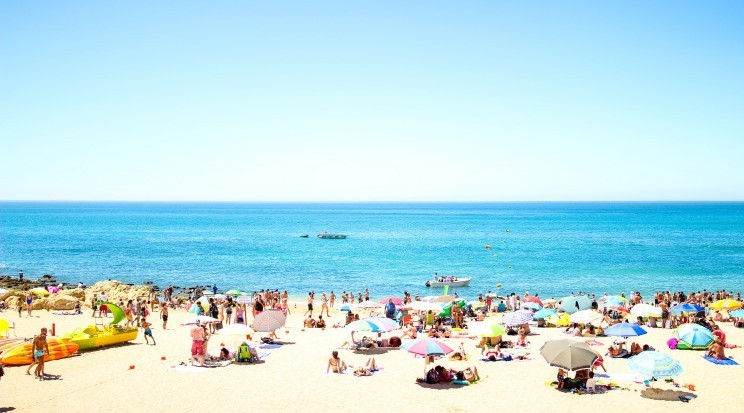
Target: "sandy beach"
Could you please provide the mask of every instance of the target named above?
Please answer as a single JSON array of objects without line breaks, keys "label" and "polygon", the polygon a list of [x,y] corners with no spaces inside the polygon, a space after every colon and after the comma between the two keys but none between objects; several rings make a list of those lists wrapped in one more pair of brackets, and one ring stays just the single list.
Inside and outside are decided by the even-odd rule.
[{"label": "sandy beach", "polygon": [[[555,379],[556,369],[548,365],[539,354],[539,348],[546,340],[563,337],[563,328],[534,328],[535,335],[529,336],[531,357],[530,361],[482,362],[476,339],[460,338],[443,339],[453,348],[462,343],[470,354],[468,361],[437,360],[439,364],[458,369],[475,364],[483,378],[477,384],[468,386],[418,384],[415,379],[423,375],[424,361],[401,349],[368,351],[340,350],[341,359],[357,367],[373,355],[382,369],[370,377],[356,377],[351,374],[326,374],[326,364],[331,352],[350,337],[350,330],[342,328],[302,329],[304,303],[292,303],[286,329],[277,332],[286,343],[279,347],[259,350],[265,361],[257,364],[235,364],[217,368],[171,368],[189,360],[190,341],[189,328],[179,323],[192,315],[183,310],[172,310],[167,331],[156,321],[153,332],[157,345],[145,345],[142,333],[130,344],[83,352],[76,356],[47,363],[46,370],[52,380],[39,381],[25,374],[25,367],[5,367],[6,374],[0,382],[0,406],[4,411],[33,412],[56,410],[115,412],[172,411],[188,412],[276,410],[283,411],[342,411],[373,412],[393,406],[427,411],[460,412],[488,409],[517,409],[525,411],[592,409],[620,406],[625,410],[651,412],[660,411],[738,411],[741,397],[736,389],[744,387],[743,366],[717,366],[703,359],[700,351],[670,351],[664,344],[673,334],[669,329],[653,329],[635,341],[653,346],[679,360],[686,371],[675,380],[680,384],[695,384],[697,398],[688,404],[642,398],[640,393],[646,386],[638,383],[621,383],[629,390],[610,390],[604,393],[580,395],[560,392],[546,384]],[[8,310],[0,316],[16,324],[15,335],[30,338],[42,327],[55,326],[58,335],[93,322],[90,309],[86,308],[83,315],[56,315],[48,311],[34,311],[32,318]],[[630,374],[626,359],[604,359],[608,372]],[[744,344],[744,330],[722,323],[730,343]],[[231,346],[235,338],[214,336],[210,343],[210,350],[222,343]],[[344,313],[332,309],[329,325],[342,321]],[[744,361],[744,348],[728,349],[727,354]],[[594,347],[604,352],[613,337],[596,338],[606,345]],[[664,389],[676,389],[671,384],[660,382],[655,386]]]}]

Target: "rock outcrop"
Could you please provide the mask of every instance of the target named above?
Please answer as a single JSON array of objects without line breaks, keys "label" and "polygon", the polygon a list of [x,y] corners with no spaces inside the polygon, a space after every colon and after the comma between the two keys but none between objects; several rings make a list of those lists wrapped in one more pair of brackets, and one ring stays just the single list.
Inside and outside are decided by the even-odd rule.
[{"label": "rock outcrop", "polygon": [[125,303],[129,300],[134,300],[138,298],[141,300],[150,300],[150,294],[153,290],[153,286],[132,285],[124,284],[118,281],[117,280],[99,282],[85,289],[85,303],[88,307],[94,295],[99,297],[104,292],[108,298],[108,301],[115,303],[122,301]]}]

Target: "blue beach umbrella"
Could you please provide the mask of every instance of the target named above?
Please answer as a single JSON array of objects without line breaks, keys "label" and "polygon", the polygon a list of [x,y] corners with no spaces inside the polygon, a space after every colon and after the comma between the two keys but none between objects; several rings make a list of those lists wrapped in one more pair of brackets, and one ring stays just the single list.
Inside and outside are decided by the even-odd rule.
[{"label": "blue beach umbrella", "polygon": [[348,304],[344,304],[346,305],[341,306],[339,310],[342,311],[351,311],[351,306]]},{"label": "blue beach umbrella", "polygon": [[675,330],[675,334],[679,340],[693,349],[706,349],[713,341],[713,335],[708,329],[698,324],[688,323],[680,326]]},{"label": "blue beach umbrella", "polygon": [[611,326],[605,329],[605,334],[609,336],[624,337],[638,336],[642,335],[647,334],[647,331],[640,326],[634,323],[620,323]]},{"label": "blue beach umbrella", "polygon": [[644,351],[639,354],[628,359],[628,365],[631,370],[635,372],[649,377],[653,377],[659,379],[675,377],[683,372],[684,370],[677,360],[666,354],[653,351]]},{"label": "blue beach umbrella", "polygon": [[557,313],[557,310],[553,309],[547,309],[543,308],[534,314],[533,317],[535,319],[542,319],[547,318]]},{"label": "blue beach umbrella", "polygon": [[677,315],[675,314],[690,313],[695,313],[699,312],[703,310],[703,308],[693,304],[687,303],[684,303],[673,306],[670,310],[671,313]]},{"label": "blue beach umbrella", "polygon": [[729,316],[731,317],[738,318],[744,318],[744,309],[740,309],[735,311],[729,312]]},{"label": "blue beach umbrella", "polygon": [[565,313],[572,314],[578,311],[583,310],[590,309],[592,303],[590,298],[584,294],[580,296],[570,296],[562,298],[560,303],[561,308]]},{"label": "blue beach umbrella", "polygon": [[536,310],[541,310],[542,308],[540,305],[534,302],[524,302],[526,303],[522,303],[521,308],[526,309]]}]

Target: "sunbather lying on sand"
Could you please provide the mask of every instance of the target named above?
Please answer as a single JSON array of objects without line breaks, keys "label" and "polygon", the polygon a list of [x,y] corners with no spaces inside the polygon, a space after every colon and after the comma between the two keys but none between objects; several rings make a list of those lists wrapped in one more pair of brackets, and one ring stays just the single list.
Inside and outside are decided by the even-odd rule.
[{"label": "sunbather lying on sand", "polygon": [[364,366],[359,366],[354,372],[354,376],[371,376],[372,374],[380,369],[376,364],[375,358],[369,358]]}]

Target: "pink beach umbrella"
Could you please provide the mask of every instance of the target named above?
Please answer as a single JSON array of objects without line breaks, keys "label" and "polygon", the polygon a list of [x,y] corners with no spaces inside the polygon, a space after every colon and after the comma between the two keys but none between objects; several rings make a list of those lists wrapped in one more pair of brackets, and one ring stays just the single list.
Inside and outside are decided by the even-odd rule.
[{"label": "pink beach umbrella", "polygon": [[538,297],[534,296],[528,296],[523,299],[523,302],[527,303],[530,302],[536,303],[542,307],[543,307],[543,303],[542,302]]},{"label": "pink beach umbrella", "polygon": [[392,297],[387,297],[383,299],[380,301],[383,305],[388,303],[389,300],[392,300],[393,304],[397,306],[401,306],[403,305],[403,301],[401,298],[390,296]]},{"label": "pink beach umbrella", "polygon": [[[439,356],[451,353],[454,350],[446,344],[438,340],[429,338],[425,338],[423,339],[419,339],[408,341],[402,345],[408,352],[426,357],[437,355]],[[424,379],[426,374],[426,364],[425,362],[424,371]]]}]

